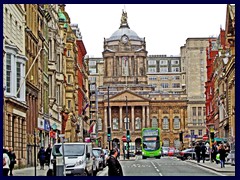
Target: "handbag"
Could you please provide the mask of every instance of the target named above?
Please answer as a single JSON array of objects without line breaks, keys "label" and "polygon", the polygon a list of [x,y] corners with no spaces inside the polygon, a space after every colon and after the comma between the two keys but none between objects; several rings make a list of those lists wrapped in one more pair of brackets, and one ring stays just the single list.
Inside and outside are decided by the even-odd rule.
[{"label": "handbag", "polygon": [[6,161],[4,157],[3,159],[3,166],[7,165],[6,164]]}]

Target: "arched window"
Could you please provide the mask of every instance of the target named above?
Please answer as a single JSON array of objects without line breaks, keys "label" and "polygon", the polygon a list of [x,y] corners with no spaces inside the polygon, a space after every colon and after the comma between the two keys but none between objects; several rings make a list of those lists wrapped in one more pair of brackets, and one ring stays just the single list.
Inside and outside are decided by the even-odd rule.
[{"label": "arched window", "polygon": [[141,129],[141,120],[138,116],[135,120],[135,129],[137,130]]},{"label": "arched window", "polygon": [[163,124],[162,122],[163,125],[163,129],[169,129],[169,122],[168,117],[164,117],[163,120]]},{"label": "arched window", "polygon": [[174,147],[177,149],[181,148],[180,147],[180,143],[179,139],[174,139]]},{"label": "arched window", "polygon": [[113,118],[113,130],[117,130],[119,128],[118,124],[119,126],[118,118]]},{"label": "arched window", "polygon": [[169,139],[164,139],[163,142],[163,146],[165,147],[169,147],[170,144]]},{"label": "arched window", "polygon": [[177,117],[174,117],[174,129],[180,129],[180,122],[179,117],[175,116]]},{"label": "arched window", "polygon": [[98,126],[98,131],[102,131],[102,119],[100,117],[98,120],[97,128]]},{"label": "arched window", "polygon": [[152,127],[156,127],[157,129],[158,125],[157,118],[155,117],[153,117],[152,120]]}]

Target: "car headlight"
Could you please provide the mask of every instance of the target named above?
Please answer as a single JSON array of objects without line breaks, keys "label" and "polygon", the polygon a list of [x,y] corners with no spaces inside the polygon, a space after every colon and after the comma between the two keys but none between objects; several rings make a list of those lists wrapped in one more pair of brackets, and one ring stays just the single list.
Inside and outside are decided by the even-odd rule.
[{"label": "car headlight", "polygon": [[80,160],[76,162],[76,165],[80,165],[84,163],[84,161],[82,160]]},{"label": "car headlight", "polygon": [[142,152],[143,155],[146,155],[144,154],[146,153]]}]

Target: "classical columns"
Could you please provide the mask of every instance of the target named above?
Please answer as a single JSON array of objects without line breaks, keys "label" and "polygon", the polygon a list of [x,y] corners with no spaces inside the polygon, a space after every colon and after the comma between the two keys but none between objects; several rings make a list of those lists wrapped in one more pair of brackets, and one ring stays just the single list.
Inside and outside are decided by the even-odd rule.
[{"label": "classical columns", "polygon": [[123,122],[122,113],[122,106],[120,106],[119,109],[119,115],[120,127],[120,131],[122,131]]},{"label": "classical columns", "polygon": [[142,128],[145,128],[146,127],[145,122],[146,124],[145,116],[146,118],[145,110],[145,106],[142,106]]},{"label": "classical columns", "polygon": [[133,133],[134,131],[134,123],[135,125],[134,120],[135,122],[134,117],[134,106],[131,106],[131,114],[132,128]]},{"label": "classical columns", "polygon": [[149,112],[149,106],[147,106],[147,120],[146,118],[147,123],[147,127],[150,127],[150,123]]}]

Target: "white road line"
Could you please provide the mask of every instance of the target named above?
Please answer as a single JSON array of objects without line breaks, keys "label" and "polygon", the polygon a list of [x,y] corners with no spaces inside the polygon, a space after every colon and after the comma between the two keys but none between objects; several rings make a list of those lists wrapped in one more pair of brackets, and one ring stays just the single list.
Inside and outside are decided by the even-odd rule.
[{"label": "white road line", "polygon": [[159,174],[160,176],[164,176],[160,173]]},{"label": "white road line", "polygon": [[[158,173],[159,171],[156,166],[153,162],[151,162],[153,166],[156,170]],[[164,176],[160,173],[159,174],[160,176]]]}]

